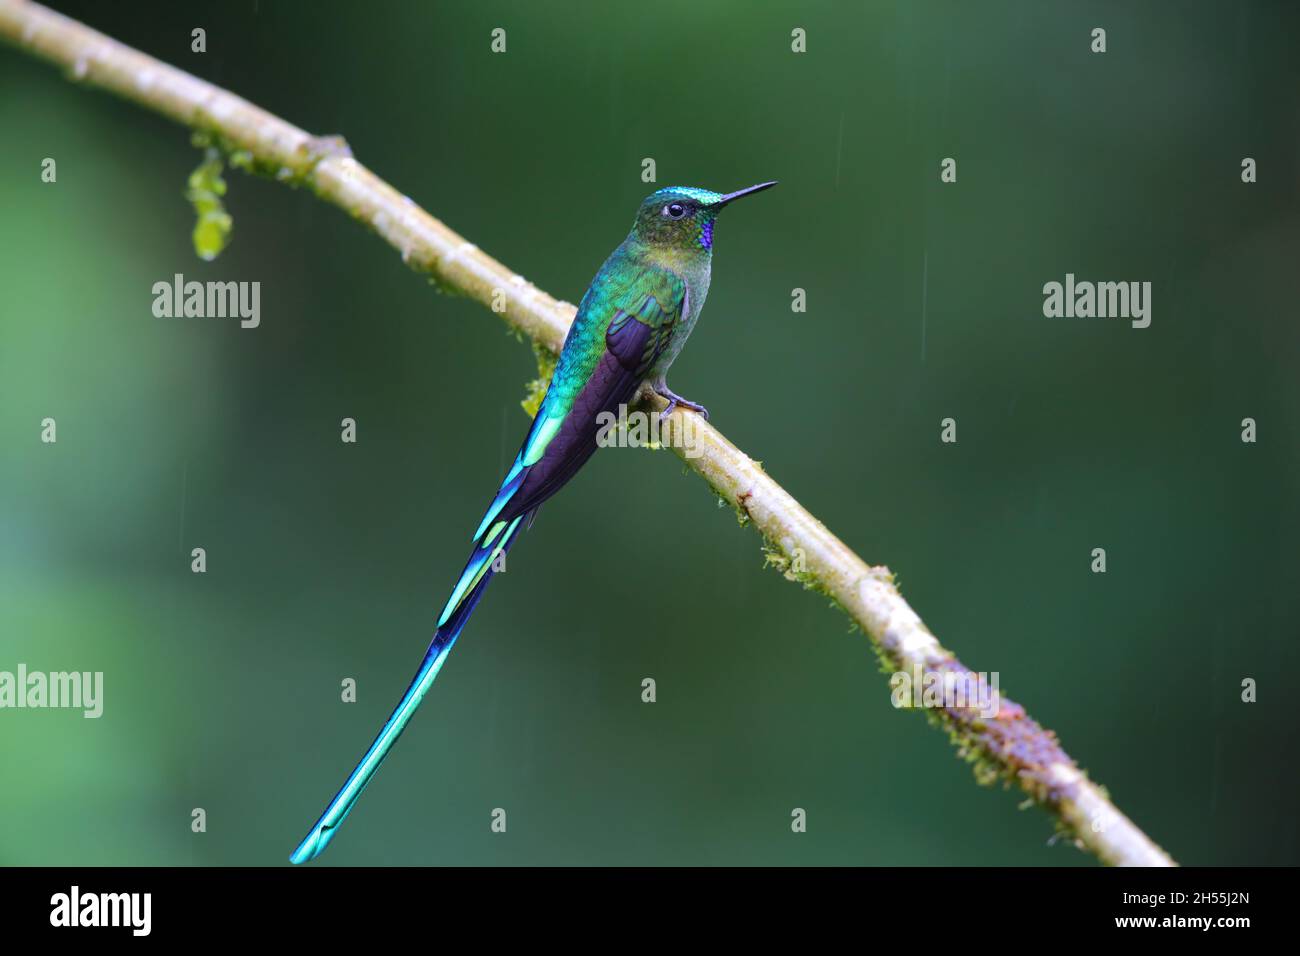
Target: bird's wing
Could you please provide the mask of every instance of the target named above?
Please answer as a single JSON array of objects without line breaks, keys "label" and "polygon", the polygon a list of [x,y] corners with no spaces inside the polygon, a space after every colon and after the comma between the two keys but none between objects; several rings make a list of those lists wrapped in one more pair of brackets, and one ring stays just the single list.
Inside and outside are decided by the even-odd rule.
[{"label": "bird's wing", "polygon": [[678,275],[662,269],[641,269],[631,280],[608,284],[581,307],[589,313],[574,322],[595,322],[596,331],[604,327],[603,346],[596,342],[597,358],[584,364],[591,369],[580,387],[567,388],[557,383],[568,368],[582,366],[581,360],[568,354],[583,344],[573,336],[566,344],[548,393],[511,469],[483,519],[479,533],[498,523],[532,511],[562,487],[581,467],[595,450],[599,414],[615,411],[632,398],[649,368],[667,345],[674,328],[688,309],[686,285]]}]

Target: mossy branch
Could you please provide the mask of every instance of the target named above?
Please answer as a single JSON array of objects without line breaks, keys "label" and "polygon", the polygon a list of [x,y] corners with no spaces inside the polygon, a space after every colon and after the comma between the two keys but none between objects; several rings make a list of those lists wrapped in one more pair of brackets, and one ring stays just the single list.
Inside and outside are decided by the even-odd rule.
[{"label": "mossy branch", "polygon": [[[124,45],[73,20],[26,0],[0,0],[0,36],[21,50],[62,67],[74,80],[104,89],[183,124],[223,152],[230,164],[305,186],[371,228],[402,254],[403,260],[441,285],[487,305],[505,302],[504,320],[546,352],[558,352],[575,311],[572,305],[557,301],[468,242],[355,160],[342,139],[314,137],[237,96]],[[971,672],[938,641],[900,594],[887,567],[870,567],[751,459],[706,422],[696,423],[692,455],[683,460],[764,537],[768,560],[792,578],[830,597],[868,635],[885,670],[934,673],[961,679]],[[981,717],[978,705],[926,708],[928,715],[949,731],[961,755],[975,764],[977,780],[1015,785],[1056,817],[1058,828],[1106,864],[1173,865],[1173,860],[1112,804],[1102,788],[1087,778],[1054,737],[1005,696],[996,717]],[[661,398],[647,394],[641,399],[655,411],[665,407]]]}]

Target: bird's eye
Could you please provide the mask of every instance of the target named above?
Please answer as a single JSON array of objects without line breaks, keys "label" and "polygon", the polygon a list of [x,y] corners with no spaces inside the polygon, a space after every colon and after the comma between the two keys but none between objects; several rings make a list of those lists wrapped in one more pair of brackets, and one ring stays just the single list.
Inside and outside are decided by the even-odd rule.
[{"label": "bird's eye", "polygon": [[679,220],[683,218],[687,211],[687,207],[681,203],[675,202],[665,206],[662,211],[663,215],[674,220]]}]

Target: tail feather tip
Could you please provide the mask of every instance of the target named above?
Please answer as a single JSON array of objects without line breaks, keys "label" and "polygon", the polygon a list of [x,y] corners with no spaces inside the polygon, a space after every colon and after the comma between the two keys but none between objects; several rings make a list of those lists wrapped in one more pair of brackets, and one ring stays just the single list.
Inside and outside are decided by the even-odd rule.
[{"label": "tail feather tip", "polygon": [[303,840],[289,858],[292,864],[301,864],[316,858],[325,848],[329,841],[329,831],[316,826]]}]

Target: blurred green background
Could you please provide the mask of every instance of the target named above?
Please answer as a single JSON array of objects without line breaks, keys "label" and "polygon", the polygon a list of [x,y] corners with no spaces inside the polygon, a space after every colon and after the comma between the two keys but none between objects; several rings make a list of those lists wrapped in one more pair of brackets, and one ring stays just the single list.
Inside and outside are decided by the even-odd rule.
[{"label": "blurred green background", "polygon": [[[1185,864],[1295,864],[1296,710],[1285,689],[1295,667],[1300,412],[1295,311],[1300,11],[1284,3],[654,3],[242,3],[55,3],[58,9],[318,133],[345,134],[359,159],[467,237],[557,297],[576,302],[646,192],[640,160],[655,158],[659,182],[727,190],[775,177],[782,186],[729,211],[719,225],[711,301],[672,382],[866,560],[892,566],[908,598],[943,642],[1041,720],[1153,838]],[[199,159],[186,131],[0,45],[0,668],[105,671],[105,716],[66,711],[0,711],[0,862],[11,864],[282,864],[407,686],[485,504],[528,423],[518,404],[535,362],[479,304],[437,294],[386,245],[307,192],[228,172],[234,241],[215,263],[195,259],[184,183]],[[456,649],[422,711],[322,864],[1089,864],[1014,794],[981,787],[921,715],[895,712],[867,641],[822,600],[764,569],[758,540],[669,454],[607,450],[545,508]],[[153,318],[151,285],[180,271],[187,279],[261,281],[262,324]],[[1042,286],[1070,272],[1082,279],[1152,281],[1153,324],[1042,317]],[[939,444],[939,419],[957,418],[959,444]],[[939,160],[957,158],[958,183],[939,183]],[[207,548],[207,575],[190,573],[190,548]],[[359,421],[359,443],[339,442],[342,417]],[[39,443],[43,417],[58,419],[57,445]],[[1259,680],[1259,703],[1240,703],[1242,678]],[[508,810],[508,834],[488,831],[492,808]],[[1108,30],[1108,53],[1088,51],[1093,26]],[[1259,183],[1239,181],[1243,156],[1258,160]],[[358,680],[358,703],[339,703],[342,678]],[[808,810],[808,833],[790,833],[791,808]],[[1089,572],[1092,548],[1107,548],[1109,572]],[[40,183],[42,158],[57,159],[58,184]],[[1259,421],[1258,444],[1239,441],[1245,416]],[[208,833],[190,833],[192,807],[208,811]],[[508,53],[489,52],[492,28],[507,29]],[[207,54],[189,52],[193,27],[207,29]],[[791,28],[807,30],[808,53],[790,52]],[[807,289],[808,313],[790,312],[793,287]],[[658,703],[640,702],[644,676],[657,679]]]}]

